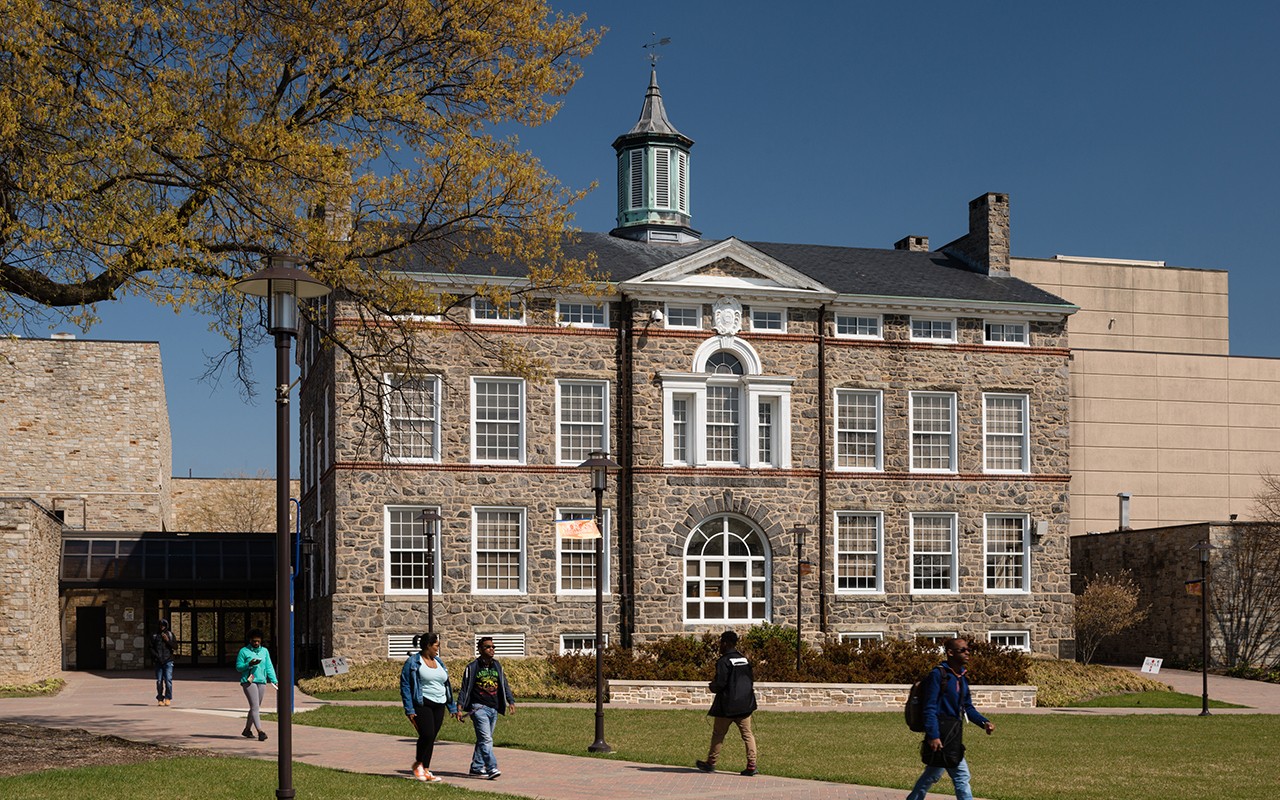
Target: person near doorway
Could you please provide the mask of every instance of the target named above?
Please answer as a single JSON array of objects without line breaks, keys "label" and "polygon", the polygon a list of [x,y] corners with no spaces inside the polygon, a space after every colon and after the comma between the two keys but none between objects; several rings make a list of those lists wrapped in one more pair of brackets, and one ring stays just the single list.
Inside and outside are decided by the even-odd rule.
[{"label": "person near doorway", "polygon": [[748,659],[737,650],[738,636],[735,631],[725,631],[719,639],[721,656],[716,665],[715,679],[708,685],[715,698],[708,714],[713,718],[713,730],[707,760],[695,762],[696,767],[703,772],[714,772],[723,741],[731,723],[737,726],[745,746],[747,762],[740,774],[751,777],[757,774],[757,750],[751,724],[751,716],[758,706],[754,690],[752,668]]},{"label": "person near doorway", "polygon": [[434,745],[446,711],[452,715],[457,715],[457,709],[445,663],[439,658],[440,640],[438,633],[429,632],[414,636],[413,645],[421,649],[406,660],[401,673],[400,690],[405,713],[417,732],[416,759],[411,768],[411,776],[419,781],[436,782],[442,780],[430,771]]},{"label": "person near doorway", "polygon": [[170,706],[172,701],[174,659],[177,643],[168,620],[161,618],[158,623],[158,631],[151,636],[150,648],[155,670],[157,706]]},{"label": "person near doorway", "polygon": [[262,646],[263,633],[255,628],[249,632],[246,645],[238,652],[236,663],[236,668],[240,675],[240,683],[249,705],[246,724],[241,736],[253,738],[255,728],[258,741],[264,741],[268,738],[266,733],[262,728],[260,717],[260,707],[268,683],[278,688],[278,682],[268,650]]},{"label": "person near doorway", "polygon": [[471,713],[476,739],[469,774],[493,780],[501,775],[493,750],[493,734],[499,714],[515,714],[515,702],[501,665],[495,658],[495,645],[492,637],[481,637],[477,644],[478,657],[463,669],[456,716],[460,721],[464,713]]},{"label": "person near doorway", "polygon": [[929,789],[945,772],[951,777],[957,800],[972,800],[969,770],[964,756],[963,731],[965,718],[984,729],[989,736],[994,732],[994,724],[978,712],[972,702],[966,671],[971,652],[967,640],[962,638],[949,639],[943,643],[947,659],[929,673],[922,683],[922,703],[925,732],[921,747],[921,759],[926,767],[908,796],[908,800],[924,800]]}]

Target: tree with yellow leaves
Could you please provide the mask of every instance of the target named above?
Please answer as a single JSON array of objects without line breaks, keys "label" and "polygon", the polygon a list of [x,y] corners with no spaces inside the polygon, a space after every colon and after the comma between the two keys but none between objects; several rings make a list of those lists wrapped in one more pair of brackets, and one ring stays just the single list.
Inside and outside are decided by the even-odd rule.
[{"label": "tree with yellow leaves", "polygon": [[[541,0],[54,0],[0,0],[0,282],[0,332],[17,332],[59,316],[89,329],[96,304],[130,295],[207,315],[236,355],[261,334],[255,305],[228,287],[260,267],[264,253],[302,253],[313,276],[333,287],[348,316],[363,320],[397,313],[432,314],[460,301],[466,291],[407,279],[394,266],[427,256],[438,274],[475,255],[522,263],[533,287],[576,285],[590,278],[590,266],[562,258],[561,244],[579,193],[563,186],[496,126],[534,126],[551,119],[600,35],[580,18],[553,14]],[[355,343],[338,328],[328,342],[370,363],[386,351],[412,362],[416,340],[409,330]]]}]

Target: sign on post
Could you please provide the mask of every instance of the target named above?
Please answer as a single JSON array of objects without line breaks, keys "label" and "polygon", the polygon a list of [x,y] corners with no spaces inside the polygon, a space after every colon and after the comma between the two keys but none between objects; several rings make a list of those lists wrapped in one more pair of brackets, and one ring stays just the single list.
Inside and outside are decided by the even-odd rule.
[{"label": "sign on post", "polygon": [[1163,660],[1164,659],[1152,657],[1146,657],[1141,668],[1141,673],[1158,674]]},{"label": "sign on post", "polygon": [[345,673],[349,671],[349,666],[344,656],[321,659],[321,665],[326,676],[332,676]]}]

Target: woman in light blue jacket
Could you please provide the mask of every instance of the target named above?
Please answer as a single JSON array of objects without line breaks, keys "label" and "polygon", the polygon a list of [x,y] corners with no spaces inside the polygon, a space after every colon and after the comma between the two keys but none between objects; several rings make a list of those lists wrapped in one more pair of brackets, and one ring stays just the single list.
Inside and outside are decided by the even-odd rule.
[{"label": "woman in light blue jacket", "polygon": [[445,712],[457,716],[457,709],[446,668],[439,656],[440,643],[438,634],[429,632],[414,636],[413,645],[420,648],[420,652],[411,655],[402,668],[400,688],[405,713],[417,732],[416,759],[411,769],[412,776],[418,780],[432,782],[441,781],[429,770],[437,734],[442,724]]},{"label": "woman in light blue jacket", "polygon": [[249,704],[246,726],[242,732],[242,736],[252,739],[256,728],[258,741],[264,741],[268,738],[261,725],[260,708],[267,682],[278,687],[277,679],[269,652],[262,645],[262,631],[255,629],[248,633],[248,644],[239,651],[236,661],[236,668],[240,675],[240,683]]}]

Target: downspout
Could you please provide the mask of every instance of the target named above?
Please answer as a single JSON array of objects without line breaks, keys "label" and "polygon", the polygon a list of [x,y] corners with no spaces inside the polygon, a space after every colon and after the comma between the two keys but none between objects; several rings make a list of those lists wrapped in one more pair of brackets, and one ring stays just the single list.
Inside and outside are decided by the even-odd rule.
[{"label": "downspout", "polygon": [[828,430],[826,345],[825,326],[827,308],[825,304],[820,307],[817,324],[818,346],[818,411],[819,465],[818,476],[819,502],[818,506],[819,518],[816,528],[818,533],[818,591],[819,629],[822,634],[828,633],[826,595],[828,537],[827,532],[828,515],[827,511],[828,499],[827,471],[828,457]]},{"label": "downspout", "polygon": [[618,591],[619,629],[623,647],[631,648],[634,629],[634,598],[632,590],[634,574],[634,482],[633,478],[634,458],[634,406],[632,400],[634,388],[634,371],[632,341],[633,329],[633,302],[622,294],[619,305],[619,321],[616,352],[616,372],[618,376],[617,426],[619,451],[615,460],[623,467],[618,473],[617,514],[619,574]]}]

